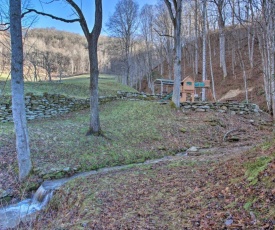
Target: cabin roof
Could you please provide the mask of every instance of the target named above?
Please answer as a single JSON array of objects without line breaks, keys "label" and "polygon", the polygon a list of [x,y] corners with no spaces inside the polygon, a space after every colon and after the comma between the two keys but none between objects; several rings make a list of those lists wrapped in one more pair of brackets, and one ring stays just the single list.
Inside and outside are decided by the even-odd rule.
[{"label": "cabin roof", "polygon": [[174,81],[173,80],[165,79],[157,79],[153,82],[156,84],[170,85],[174,85]]},{"label": "cabin roof", "polygon": [[181,81],[183,82],[187,82],[185,81],[190,80],[194,82],[194,79],[192,77],[188,76],[186,77]]}]

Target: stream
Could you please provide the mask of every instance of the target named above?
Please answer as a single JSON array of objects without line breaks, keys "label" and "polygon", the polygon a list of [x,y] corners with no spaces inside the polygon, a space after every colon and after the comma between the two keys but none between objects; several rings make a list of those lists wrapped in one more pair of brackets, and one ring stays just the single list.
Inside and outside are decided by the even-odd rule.
[{"label": "stream", "polygon": [[[55,190],[59,188],[63,185],[72,180],[77,178],[90,176],[91,175],[95,175],[99,173],[106,173],[110,172],[124,169],[129,168],[129,165],[125,165],[121,166],[108,167],[104,168],[76,174],[72,177],[54,180],[49,180],[43,182],[35,193],[32,198],[24,200],[16,204],[13,204],[0,209],[0,230],[4,230],[10,228],[14,228],[20,224],[20,222],[28,222],[35,218],[37,213],[44,208],[45,208],[53,196]],[[158,159],[148,160],[143,163],[130,164],[131,166],[135,166],[155,164],[161,162],[176,160],[189,155],[189,152],[182,152],[172,156],[168,156]],[[207,153],[209,151],[218,151],[214,148],[210,149],[207,149]],[[197,151],[202,153],[206,150],[201,149],[203,151]],[[226,148],[225,151],[229,151]]]},{"label": "stream", "polygon": [[[158,159],[148,160],[143,163],[137,163],[135,164],[118,166],[102,168],[97,170],[94,170],[87,172],[78,173],[70,177],[56,180],[52,180],[44,181],[40,186],[31,199],[26,199],[16,204],[9,205],[0,209],[0,230],[4,230],[18,226],[21,222],[26,223],[30,221],[35,219],[37,213],[41,210],[45,208],[52,198],[55,190],[56,190],[68,182],[77,178],[84,177],[101,173],[106,173],[120,170],[129,168],[131,166],[138,166],[156,164],[162,162],[172,161],[182,159],[182,157],[191,157],[190,160],[192,159],[198,160],[198,152],[200,156],[200,154],[212,152],[219,152],[219,154],[212,155],[206,158],[212,158],[216,160],[218,156],[224,156],[225,152],[230,155],[233,152],[237,152],[246,150],[252,147],[250,146],[242,146],[244,147],[231,148],[230,150],[226,148],[215,148],[198,149],[192,150],[193,146],[185,152],[181,152],[173,156],[166,156],[162,158]],[[203,157],[201,160],[205,160]]]}]

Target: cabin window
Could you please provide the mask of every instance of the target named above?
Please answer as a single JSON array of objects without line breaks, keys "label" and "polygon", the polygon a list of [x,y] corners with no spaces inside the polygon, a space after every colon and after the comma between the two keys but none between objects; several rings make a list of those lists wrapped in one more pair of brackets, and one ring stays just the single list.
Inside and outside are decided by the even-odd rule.
[{"label": "cabin window", "polygon": [[192,86],[192,82],[187,82],[188,87],[189,86]]}]

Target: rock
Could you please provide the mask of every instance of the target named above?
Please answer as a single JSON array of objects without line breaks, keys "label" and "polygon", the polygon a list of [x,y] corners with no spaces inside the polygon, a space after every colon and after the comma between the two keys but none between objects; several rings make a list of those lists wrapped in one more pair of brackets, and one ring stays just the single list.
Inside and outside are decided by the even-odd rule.
[{"label": "rock", "polygon": [[233,221],[231,218],[229,220],[228,218],[225,222],[225,225],[228,226],[232,225]]},{"label": "rock", "polygon": [[63,172],[69,172],[70,171],[70,167],[67,167],[63,169]]},{"label": "rock", "polygon": [[194,111],[198,112],[205,112],[207,110],[200,108],[199,108]]},{"label": "rock", "polygon": [[188,153],[186,152],[180,152],[175,155],[177,156],[188,156]]},{"label": "rock", "polygon": [[211,106],[205,105],[200,107],[201,109],[205,109],[206,110],[211,108],[209,107]]},{"label": "rock", "polygon": [[198,148],[194,146],[193,146],[186,151],[188,152],[197,152],[198,150]]},{"label": "rock", "polygon": [[0,188],[0,199],[4,198],[10,195],[9,192]]}]

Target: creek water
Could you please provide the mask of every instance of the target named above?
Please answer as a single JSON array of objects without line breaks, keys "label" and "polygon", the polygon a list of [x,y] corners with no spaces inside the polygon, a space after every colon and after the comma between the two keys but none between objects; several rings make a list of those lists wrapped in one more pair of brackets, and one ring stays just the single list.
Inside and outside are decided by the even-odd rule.
[{"label": "creek water", "polygon": [[[128,168],[130,165],[125,165],[123,166],[119,166],[104,168],[87,172],[77,174],[71,177],[57,180],[44,181],[35,193],[31,199],[27,199],[15,204],[10,205],[0,209],[0,230],[6,230],[4,229],[14,228],[22,222],[24,223],[32,220],[36,216],[37,212],[45,208],[51,199],[53,195],[54,191],[66,183],[76,178],[83,177],[100,173],[106,173],[119,170]],[[165,157],[159,159],[146,161],[143,163],[132,164],[131,166],[154,164],[164,161],[168,161],[180,156],[185,156],[185,154],[180,153],[175,156]]]}]

